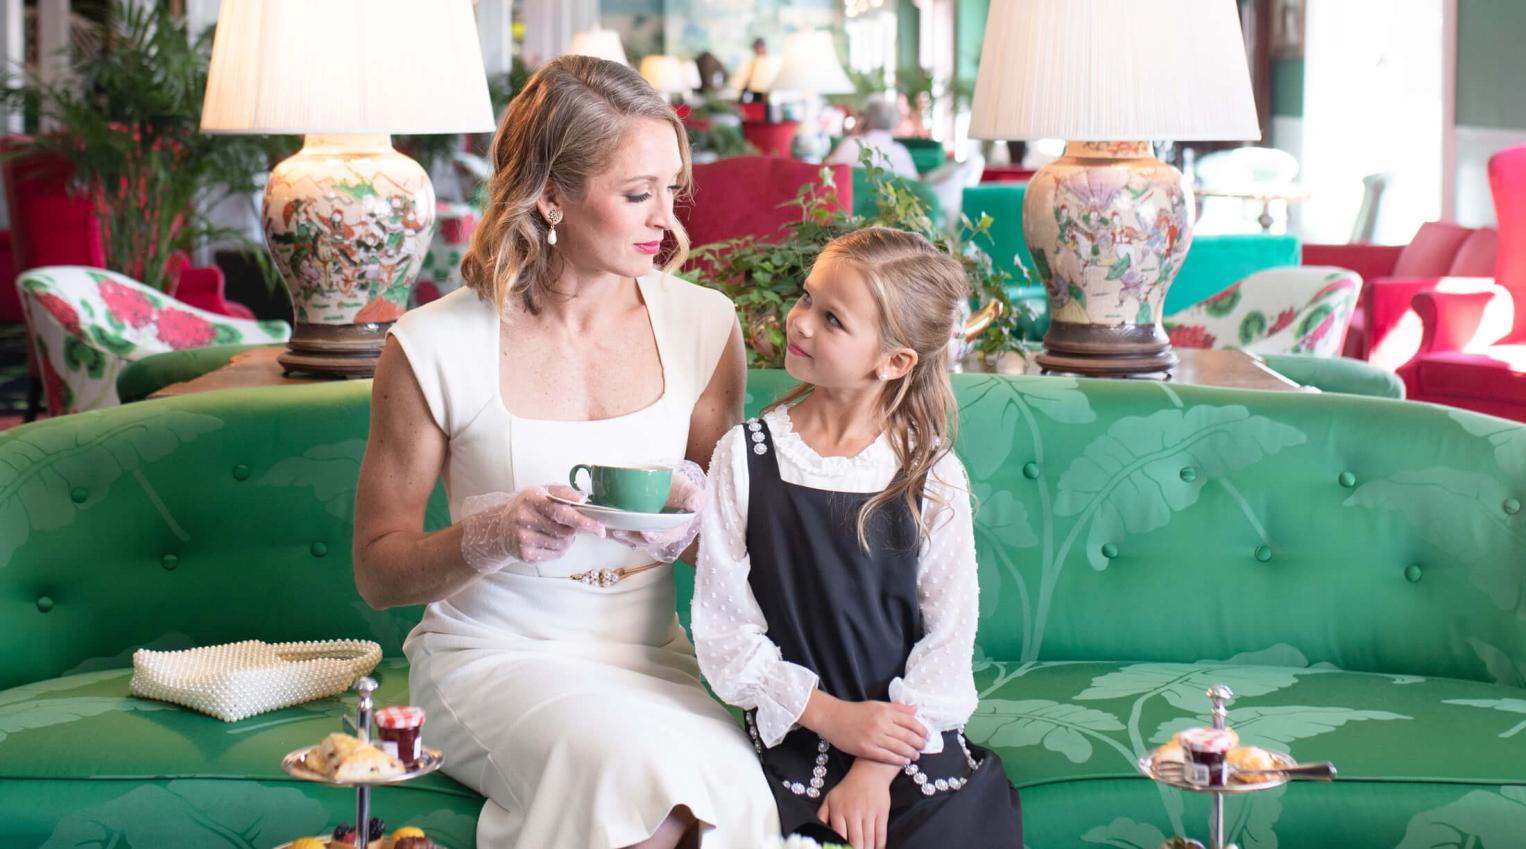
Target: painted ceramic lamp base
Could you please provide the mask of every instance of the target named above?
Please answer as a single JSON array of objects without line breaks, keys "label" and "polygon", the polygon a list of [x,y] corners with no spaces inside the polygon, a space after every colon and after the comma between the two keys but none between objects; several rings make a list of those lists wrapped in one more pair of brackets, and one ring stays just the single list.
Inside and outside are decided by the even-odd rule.
[{"label": "painted ceramic lamp base", "polygon": [[289,291],[294,309],[294,330],[287,352],[278,359],[287,370],[346,377],[371,376],[391,324],[406,311],[410,291],[431,241],[435,211],[435,194],[426,172],[418,163],[394,150],[387,135],[311,135],[300,152],[274,167],[266,187],[262,214],[266,242]]},{"label": "painted ceramic lamp base", "polygon": [[1161,322],[1166,293],[1189,248],[1192,198],[1178,170],[1154,158],[1148,142],[1070,142],[1063,157],[1041,169],[1030,181],[1023,207],[1024,235],[1047,292],[1052,322],[1037,362],[1048,372],[1111,377],[1165,377],[1177,361]]}]

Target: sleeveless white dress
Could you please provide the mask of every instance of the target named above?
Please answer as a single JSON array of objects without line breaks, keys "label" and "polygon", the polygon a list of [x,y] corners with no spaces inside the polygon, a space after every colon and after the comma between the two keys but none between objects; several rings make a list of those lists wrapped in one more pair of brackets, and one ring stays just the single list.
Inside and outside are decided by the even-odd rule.
[{"label": "sleeveless white dress", "polygon": [[[591,587],[567,577],[593,568],[637,567],[650,559],[622,544],[584,534],[559,560],[511,568],[476,581],[454,595],[431,604],[403,647],[410,661],[410,698],[427,711],[426,740],[446,754],[445,773],[486,796],[476,835],[482,849],[613,849],[646,840],[675,806],[685,805],[704,825],[704,849],[756,849],[779,832],[775,806],[745,733],[702,687],[693,650],[677,620],[672,565],[638,573],[609,588]],[[590,421],[551,421],[520,418],[506,411],[499,389],[499,314],[465,288],[404,315],[391,330],[406,355],[435,421],[450,440],[443,477],[454,521],[468,496],[564,482],[575,463],[675,464],[684,457],[692,409],[716,368],[735,321],[734,308],[725,296],[655,271],[636,282],[647,307],[663,369],[664,393],[652,406],[618,418]]]}]

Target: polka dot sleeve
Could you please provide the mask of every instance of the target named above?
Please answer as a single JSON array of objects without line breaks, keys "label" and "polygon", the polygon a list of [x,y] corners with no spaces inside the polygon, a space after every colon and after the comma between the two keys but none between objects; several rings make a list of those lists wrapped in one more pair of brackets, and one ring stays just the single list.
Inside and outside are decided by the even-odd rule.
[{"label": "polka dot sleeve", "polygon": [[961,728],[978,705],[971,667],[978,620],[978,576],[973,529],[973,514],[967,474],[959,460],[951,453],[940,460],[929,477],[929,494],[924,499],[923,515],[932,530],[922,547],[918,573],[919,597],[925,632],[909,653],[903,676],[892,681],[889,690],[891,701],[916,707],[918,720],[930,731],[925,754],[942,751],[941,732]]},{"label": "polka dot sleeve", "polygon": [[768,625],[748,583],[750,561],[746,548],[748,479],[745,440],[740,426],[727,433],[718,444],[711,461],[709,506],[703,514],[691,621],[697,658],[704,676],[721,699],[740,708],[757,710],[756,723],[764,745],[777,745],[797,722],[819,680],[817,675],[804,667],[782,660],[779,648],[767,637]]}]

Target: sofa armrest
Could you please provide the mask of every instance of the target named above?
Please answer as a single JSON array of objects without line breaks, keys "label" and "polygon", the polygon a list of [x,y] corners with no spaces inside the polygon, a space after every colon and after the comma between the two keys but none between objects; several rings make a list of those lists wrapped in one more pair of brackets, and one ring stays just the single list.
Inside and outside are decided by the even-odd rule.
[{"label": "sofa armrest", "polygon": [[1302,246],[1302,265],[1336,266],[1356,271],[1366,281],[1391,276],[1403,247],[1362,243],[1344,244],[1306,244]]},{"label": "sofa armrest", "polygon": [[1418,355],[1447,352],[1458,352],[1488,346],[1502,340],[1511,330],[1514,314],[1514,304],[1510,291],[1492,284],[1485,289],[1473,291],[1426,291],[1413,296],[1413,307],[1423,325]]},{"label": "sofa armrest", "polygon": [[1422,330],[1420,319],[1412,312],[1412,303],[1417,295],[1439,289],[1455,292],[1482,291],[1494,284],[1489,278],[1462,278],[1436,277],[1432,278],[1382,278],[1372,281],[1362,306],[1367,337],[1367,360],[1380,367],[1393,370],[1410,360],[1420,349]]},{"label": "sofa armrest", "polygon": [[1361,360],[1342,357],[1329,357],[1303,353],[1286,354],[1259,354],[1267,367],[1294,382],[1328,392],[1398,399],[1405,398],[1405,384],[1393,373],[1376,367]]}]

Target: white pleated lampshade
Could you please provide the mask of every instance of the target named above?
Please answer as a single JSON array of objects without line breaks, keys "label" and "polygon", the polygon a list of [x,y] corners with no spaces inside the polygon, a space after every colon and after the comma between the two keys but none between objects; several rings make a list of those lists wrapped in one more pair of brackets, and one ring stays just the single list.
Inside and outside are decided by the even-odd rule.
[{"label": "white pleated lampshade", "polygon": [[201,121],[203,133],[333,134],[486,132],[496,128],[470,0],[267,0],[221,0]]},{"label": "white pleated lampshade", "polygon": [[770,92],[789,91],[818,94],[847,94],[857,90],[839,62],[831,33],[825,30],[812,30],[790,34],[786,37],[783,54],[778,72],[773,78],[768,88]]},{"label": "white pleated lampshade", "polygon": [[993,0],[989,12],[973,101],[970,135],[977,138],[1013,140],[1055,138],[1077,141],[1162,140],[1253,140],[1261,137],[1235,0]]},{"label": "white pleated lampshade", "polygon": [[567,53],[573,55],[585,55],[629,65],[619,34],[615,30],[595,28],[574,34]]},{"label": "white pleated lampshade", "polygon": [[665,94],[683,93],[691,90],[682,61],[675,56],[655,54],[643,58],[640,65],[640,74],[660,93]]}]

